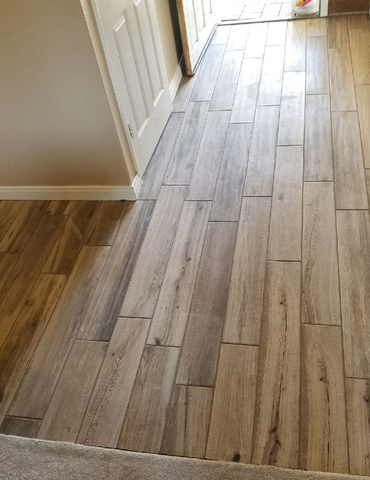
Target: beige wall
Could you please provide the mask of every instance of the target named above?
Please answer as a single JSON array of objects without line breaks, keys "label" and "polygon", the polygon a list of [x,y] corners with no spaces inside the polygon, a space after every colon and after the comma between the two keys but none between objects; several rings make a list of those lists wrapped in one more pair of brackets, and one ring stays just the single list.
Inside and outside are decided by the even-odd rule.
[{"label": "beige wall", "polygon": [[19,186],[108,185],[131,185],[120,144],[79,0],[0,0],[0,186]]}]

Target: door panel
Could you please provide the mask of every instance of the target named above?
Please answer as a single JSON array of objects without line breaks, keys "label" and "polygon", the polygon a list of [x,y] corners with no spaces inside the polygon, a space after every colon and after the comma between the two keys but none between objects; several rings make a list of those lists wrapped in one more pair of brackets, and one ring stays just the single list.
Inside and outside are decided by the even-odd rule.
[{"label": "door panel", "polygon": [[135,100],[132,104],[132,111],[136,125],[141,127],[147,117],[147,109],[140,85],[139,74],[136,67],[136,62],[130,39],[128,23],[124,17],[113,29],[117,50],[120,58],[122,70],[126,82],[128,93],[130,98],[135,98]]},{"label": "door panel", "polygon": [[193,75],[198,62],[219,19],[217,6],[219,0],[177,0],[177,4],[179,17],[186,69],[188,75]]},{"label": "door panel", "polygon": [[151,99],[154,104],[163,87],[163,80],[162,78],[158,60],[158,53],[155,44],[147,8],[144,0],[140,0],[135,6],[135,11],[136,17],[139,27],[141,43],[143,47],[146,66],[147,70],[149,73],[149,78],[151,93]]},{"label": "door panel", "polygon": [[171,112],[171,100],[155,8],[153,0],[93,0],[94,11],[96,16],[118,101],[124,121],[128,124],[134,158],[139,175],[142,176],[165,126]]}]

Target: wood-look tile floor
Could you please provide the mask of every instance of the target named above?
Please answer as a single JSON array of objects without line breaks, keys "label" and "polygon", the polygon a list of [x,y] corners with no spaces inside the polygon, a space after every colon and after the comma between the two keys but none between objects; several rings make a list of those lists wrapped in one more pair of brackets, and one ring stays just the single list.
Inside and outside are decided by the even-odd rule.
[{"label": "wood-look tile floor", "polygon": [[174,104],[174,110],[147,171],[139,202],[0,202],[0,431],[6,433],[138,451],[326,471],[370,474],[370,221],[366,181],[370,179],[370,34],[366,15],[304,21],[219,27],[194,78],[184,80]]},{"label": "wood-look tile floor", "polygon": [[298,18],[292,11],[291,6],[291,0],[225,0],[221,2],[221,17],[223,22],[242,20],[247,22],[261,20],[266,21],[270,21],[283,19]]}]

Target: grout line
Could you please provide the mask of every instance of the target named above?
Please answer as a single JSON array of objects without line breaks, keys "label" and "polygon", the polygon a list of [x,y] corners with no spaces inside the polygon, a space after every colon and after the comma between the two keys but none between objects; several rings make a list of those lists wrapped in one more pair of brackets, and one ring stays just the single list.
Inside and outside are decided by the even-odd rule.
[{"label": "grout line", "polygon": [[270,198],[273,196],[271,195],[243,195],[243,198]]},{"label": "grout line", "polygon": [[274,263],[278,262],[283,263],[301,263],[301,260],[289,260],[283,259],[285,260],[277,259],[267,259],[267,263]]},{"label": "grout line", "polygon": [[4,418],[10,418],[18,420],[26,420],[39,421],[37,422],[42,421],[42,418],[33,417],[29,417],[13,415],[5,415]]},{"label": "grout line", "polygon": [[348,379],[359,380],[370,381],[370,378],[366,377],[361,377],[349,376],[345,376],[345,380]]},{"label": "grout line", "polygon": [[221,345],[225,345],[238,346],[245,346],[257,348],[260,348],[260,344],[248,343],[242,343],[240,342],[236,343],[223,341],[222,340]]},{"label": "grout line", "polygon": [[183,347],[181,346],[169,345],[165,345],[155,344],[145,343],[144,348],[148,347],[153,348],[176,349],[180,349]]},{"label": "grout line", "polygon": [[111,342],[107,340],[85,339],[80,339],[76,338],[74,342],[75,343],[84,343],[88,342],[89,343],[106,344],[108,345]]},{"label": "grout line", "polygon": [[209,220],[208,223],[237,223],[240,221],[236,220]]},{"label": "grout line", "polygon": [[336,328],[340,328],[342,327],[341,324],[332,324],[318,323],[314,323],[302,322],[302,325],[310,327],[321,327]]},{"label": "grout line", "polygon": [[[224,138],[221,145],[220,144],[220,149],[218,153],[219,154],[217,158],[218,159],[218,166],[217,173],[215,177],[215,181],[213,191],[212,199],[208,200],[212,202],[213,202],[214,198],[214,194],[216,189],[218,176],[224,153],[229,128],[231,112],[228,119],[228,123],[225,129],[225,133]],[[199,162],[199,151],[198,151],[189,180],[189,187],[186,201],[193,201],[190,199],[188,200],[189,195],[194,176],[194,173],[197,162],[197,159]],[[203,132],[201,141],[203,140],[204,130]],[[208,119],[208,114],[207,116],[207,121]],[[212,210],[212,206],[211,204],[211,208]],[[200,200],[195,200],[198,201]]]},{"label": "grout line", "polygon": [[342,208],[340,209],[336,209],[336,212],[343,211],[367,211],[370,209],[366,208],[360,208],[362,209],[358,208],[357,209],[351,208],[346,209]]}]

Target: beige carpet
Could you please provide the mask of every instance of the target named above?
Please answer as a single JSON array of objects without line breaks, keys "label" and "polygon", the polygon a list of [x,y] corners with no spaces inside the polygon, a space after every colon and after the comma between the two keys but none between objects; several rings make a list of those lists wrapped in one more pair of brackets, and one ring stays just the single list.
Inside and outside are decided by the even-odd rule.
[{"label": "beige carpet", "polygon": [[134,480],[225,480],[302,480],[369,479],[369,477],[364,477],[307,472],[269,467],[263,467],[222,462],[217,462],[147,454],[143,454],[99,448],[81,446],[67,443],[51,442],[11,436],[0,435],[0,480],[15,480],[121,480],[125,479]]}]

